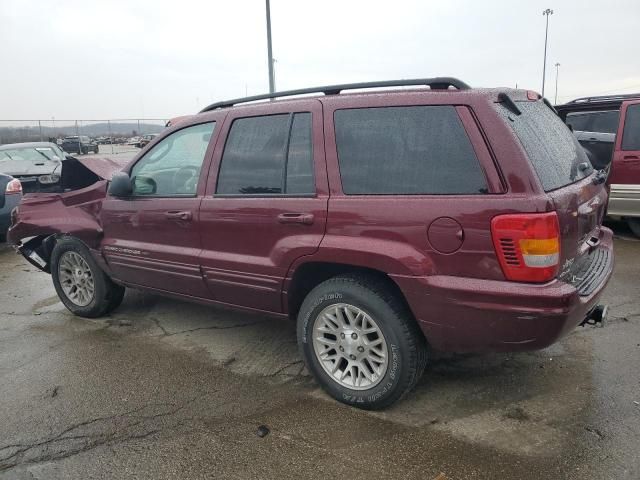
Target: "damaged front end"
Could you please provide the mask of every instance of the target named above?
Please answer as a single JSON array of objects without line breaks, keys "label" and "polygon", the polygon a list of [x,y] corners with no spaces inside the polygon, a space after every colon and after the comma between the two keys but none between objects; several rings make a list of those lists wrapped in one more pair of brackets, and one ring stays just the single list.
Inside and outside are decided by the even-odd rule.
[{"label": "damaged front end", "polygon": [[113,173],[121,169],[127,162],[108,158],[97,158],[83,159],[69,158],[63,162],[59,192],[35,193],[25,195],[17,208],[12,213],[12,224],[7,234],[7,239],[34,266],[50,274],[50,260],[53,249],[58,238],[62,236],[72,236],[82,241],[91,249],[97,249],[102,237],[102,228],[100,222],[100,213],[103,201],[106,195],[107,185]]}]

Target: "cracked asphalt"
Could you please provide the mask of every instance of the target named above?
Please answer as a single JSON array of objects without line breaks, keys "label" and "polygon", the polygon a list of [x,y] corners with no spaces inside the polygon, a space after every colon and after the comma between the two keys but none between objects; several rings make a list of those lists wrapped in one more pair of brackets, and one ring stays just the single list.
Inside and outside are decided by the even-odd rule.
[{"label": "cracked asphalt", "polygon": [[[71,316],[57,299],[49,276],[34,269],[8,247],[0,245],[0,479],[174,478],[277,479],[323,477],[327,478],[504,479],[640,479],[640,298],[640,242],[620,225],[615,225],[617,266],[604,298],[611,307],[610,320],[604,327],[579,329],[547,350],[522,354],[435,356],[415,392],[386,412],[363,412],[338,404],[322,393],[306,373],[297,351],[294,325],[287,321],[180,302],[129,290],[122,306],[108,318],[92,321]],[[271,433],[261,438],[256,432],[264,424]]]}]

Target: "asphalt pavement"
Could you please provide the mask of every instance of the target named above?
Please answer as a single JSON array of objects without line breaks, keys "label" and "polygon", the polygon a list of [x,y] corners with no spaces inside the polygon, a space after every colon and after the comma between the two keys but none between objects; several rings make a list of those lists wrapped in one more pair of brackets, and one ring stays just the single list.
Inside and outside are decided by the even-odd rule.
[{"label": "asphalt pavement", "polygon": [[129,290],[121,307],[107,318],[92,321],[72,316],[58,301],[49,275],[39,272],[7,246],[0,246],[0,479],[176,478],[273,479],[305,478],[382,479],[640,479],[640,295],[640,243],[622,226],[616,225],[616,271],[604,297],[611,307],[609,321],[602,327],[579,328],[554,346],[538,352],[515,354],[434,356],[417,389],[403,401],[385,412],[364,412],[337,403],[321,392],[304,368],[297,351],[294,325],[288,321],[185,303]]}]

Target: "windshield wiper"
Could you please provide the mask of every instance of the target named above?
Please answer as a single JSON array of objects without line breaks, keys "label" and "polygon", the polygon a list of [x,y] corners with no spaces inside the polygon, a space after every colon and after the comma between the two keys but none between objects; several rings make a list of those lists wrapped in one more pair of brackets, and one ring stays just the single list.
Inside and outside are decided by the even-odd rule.
[{"label": "windshield wiper", "polygon": [[37,152],[48,160],[52,160],[52,158],[48,157],[46,154],[41,151],[37,149],[34,150]]}]

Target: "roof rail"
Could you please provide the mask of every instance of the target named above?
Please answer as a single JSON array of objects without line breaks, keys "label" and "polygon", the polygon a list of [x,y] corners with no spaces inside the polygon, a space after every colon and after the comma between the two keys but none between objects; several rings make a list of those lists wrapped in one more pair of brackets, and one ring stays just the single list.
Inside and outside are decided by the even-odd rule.
[{"label": "roof rail", "polygon": [[584,97],[572,100],[567,104],[585,103],[600,102],[620,100],[628,99],[633,98],[640,98],[640,93],[633,94],[628,94],[608,95],[600,96]]},{"label": "roof rail", "polygon": [[432,89],[444,90],[450,87],[454,87],[459,90],[466,90],[471,88],[468,84],[454,77],[434,77],[436,78],[395,80],[333,85],[309,88],[285,91],[240,98],[214,103],[201,110],[201,113],[221,108],[231,107],[237,104],[269,99],[292,96],[316,93],[322,93],[326,95],[333,95],[338,94],[345,90],[405,86],[428,86]]}]

